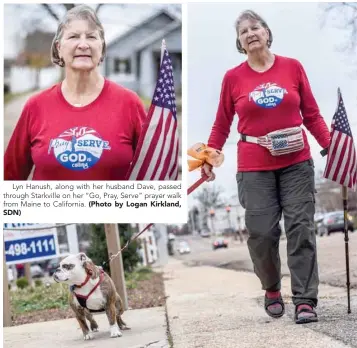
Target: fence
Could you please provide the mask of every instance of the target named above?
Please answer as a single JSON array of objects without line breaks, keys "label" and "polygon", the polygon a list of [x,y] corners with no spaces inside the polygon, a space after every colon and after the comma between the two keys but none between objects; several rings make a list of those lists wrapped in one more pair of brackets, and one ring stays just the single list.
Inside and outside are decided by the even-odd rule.
[{"label": "fence", "polygon": [[[61,69],[56,67],[52,67],[40,69],[39,71],[36,69],[28,67],[22,67],[14,66],[11,67],[9,83],[10,85],[10,91],[13,93],[21,93],[33,90],[33,89],[37,88],[41,89],[49,87],[59,81],[61,74]],[[36,85],[38,80],[38,87]]]}]

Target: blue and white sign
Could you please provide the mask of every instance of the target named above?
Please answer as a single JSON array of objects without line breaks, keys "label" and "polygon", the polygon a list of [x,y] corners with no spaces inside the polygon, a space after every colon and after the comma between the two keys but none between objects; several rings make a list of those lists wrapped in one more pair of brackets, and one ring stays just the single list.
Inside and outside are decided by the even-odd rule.
[{"label": "blue and white sign", "polygon": [[[53,224],[4,224],[4,239],[6,263],[7,265],[30,262],[47,259],[60,256],[57,234],[57,231]],[[36,231],[34,228],[42,228]],[[22,230],[16,230],[16,228],[20,229]]]}]

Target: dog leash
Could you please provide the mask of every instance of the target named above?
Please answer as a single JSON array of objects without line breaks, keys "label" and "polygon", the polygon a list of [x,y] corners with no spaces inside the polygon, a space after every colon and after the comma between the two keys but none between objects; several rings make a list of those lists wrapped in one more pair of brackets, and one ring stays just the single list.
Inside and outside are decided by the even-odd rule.
[{"label": "dog leash", "polygon": [[[222,164],[224,160],[224,156],[222,152],[213,148],[209,147],[202,143],[197,143],[187,150],[187,154],[195,159],[189,159],[188,162],[189,172],[202,167],[204,163],[207,163],[213,167],[218,167]],[[155,224],[150,222],[144,229],[134,236],[134,238],[130,238],[126,243],[117,253],[110,256],[109,260],[103,263],[103,266],[109,263],[121,253],[135,240],[142,234]],[[191,194],[197,188],[208,179],[207,175],[201,171],[201,178],[188,188],[187,195]]]},{"label": "dog leash", "polygon": [[[150,223],[141,231],[132,238],[129,239],[126,243],[116,254],[112,254],[109,259],[102,264],[102,268],[103,267],[107,264],[108,264],[121,253],[135,240],[142,234],[155,224],[154,223]],[[208,179],[208,176],[204,175],[192,185],[188,188],[187,193],[188,195],[194,191],[196,189],[204,182]]]}]

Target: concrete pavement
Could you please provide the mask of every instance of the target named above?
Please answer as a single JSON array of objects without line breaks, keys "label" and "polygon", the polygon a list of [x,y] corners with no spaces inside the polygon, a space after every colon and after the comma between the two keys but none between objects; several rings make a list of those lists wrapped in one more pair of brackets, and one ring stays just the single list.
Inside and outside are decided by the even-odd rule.
[{"label": "concrete pavement", "polygon": [[[282,292],[286,305],[286,313],[284,317],[277,320],[268,317],[263,308],[263,293],[256,275],[244,267],[249,264],[245,244],[224,250],[212,251],[208,241],[200,253],[182,256],[180,261],[171,257],[165,266],[157,264],[157,270],[164,272],[165,289],[167,298],[167,311],[163,308],[156,308],[140,310],[130,310],[124,313],[123,318],[133,330],[123,332],[123,337],[115,339],[109,338],[109,329],[105,315],[96,315],[101,331],[94,334],[94,341],[83,341],[81,332],[75,319],[23,325],[4,329],[4,348],[19,348],[25,345],[29,348],[42,347],[72,347],[76,346],[96,348],[104,345],[108,347],[144,348],[269,348],[296,347],[302,345],[314,348],[337,348],[342,347],[357,348],[357,288],[351,290],[351,314],[347,314],[347,298],[346,294],[343,247],[340,234],[326,239],[319,239],[319,269],[324,282],[320,286],[318,313],[320,322],[306,325],[296,325],[293,320],[294,308],[290,296],[290,278],[286,274],[282,281]],[[357,233],[351,237],[351,283],[356,284],[355,264]],[[238,267],[234,270],[217,267],[222,263],[232,262],[234,260],[244,266],[243,270]],[[286,260],[284,255],[282,261],[284,270]],[[282,242],[282,255],[285,247]],[[165,325],[168,320],[169,328]]]},{"label": "concrete pavement", "polygon": [[122,337],[114,338],[110,338],[109,325],[105,314],[98,314],[94,316],[99,326],[99,331],[94,333],[94,339],[85,341],[76,319],[69,319],[23,325],[4,328],[4,348],[35,348],[44,347],[49,348],[58,347],[65,348],[69,347],[92,348],[104,347],[109,348],[119,347],[132,348],[169,348],[166,332],[166,324],[165,309],[161,307],[153,308],[126,311],[123,315],[123,319],[131,329],[122,331]]},{"label": "concrete pavement", "polygon": [[290,297],[290,281],[289,277],[284,277],[282,283],[282,291],[286,305],[286,315],[278,320],[270,318],[265,314],[262,303],[263,292],[260,288],[260,284],[257,278],[253,273],[223,269],[208,266],[192,267],[185,266],[182,261],[171,259],[170,263],[165,268],[165,284],[170,332],[174,348],[247,348],[296,347],[302,345],[314,348],[322,348],[357,347],[357,340],[356,333],[357,311],[356,290],[351,291],[352,301],[352,314],[347,315],[346,304],[346,289],[339,287],[334,287],[322,284],[320,288],[320,300],[318,310],[320,322],[306,325],[296,325],[293,321],[293,313],[294,309]]}]

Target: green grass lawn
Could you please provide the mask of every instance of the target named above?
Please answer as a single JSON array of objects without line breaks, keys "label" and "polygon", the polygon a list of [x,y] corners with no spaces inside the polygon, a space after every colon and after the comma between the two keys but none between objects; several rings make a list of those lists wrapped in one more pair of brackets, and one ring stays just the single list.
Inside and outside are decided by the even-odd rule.
[{"label": "green grass lawn", "polygon": [[17,93],[8,93],[4,94],[4,103],[5,105],[13,100],[14,100],[19,97],[26,95],[30,93],[29,91],[25,91],[27,92]]},{"label": "green grass lawn", "polygon": [[66,308],[68,305],[68,286],[62,284],[54,283],[47,287],[44,285],[33,288],[29,287],[22,289],[18,289],[10,292],[11,304],[12,309],[14,314],[28,313],[29,312],[46,309],[61,308]]}]

